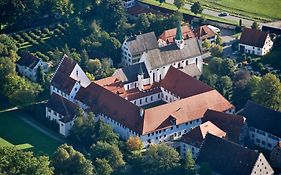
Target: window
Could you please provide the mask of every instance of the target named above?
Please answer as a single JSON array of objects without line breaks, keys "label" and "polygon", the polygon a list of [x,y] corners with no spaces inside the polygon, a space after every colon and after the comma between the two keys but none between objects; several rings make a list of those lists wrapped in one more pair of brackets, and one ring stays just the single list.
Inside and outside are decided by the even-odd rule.
[{"label": "window", "polygon": [[158,98],[160,98],[160,94],[158,94]]},{"label": "window", "polygon": [[140,104],[142,104],[142,99],[140,99]]},{"label": "window", "polygon": [[259,143],[260,143],[260,141],[257,137],[256,142]]},{"label": "window", "polygon": [[147,98],[145,98],[145,102],[147,102]]},{"label": "window", "polygon": [[171,127],[171,130],[173,130],[173,127]]},{"label": "window", "polygon": [[153,96],[151,96],[151,101],[153,101]]}]

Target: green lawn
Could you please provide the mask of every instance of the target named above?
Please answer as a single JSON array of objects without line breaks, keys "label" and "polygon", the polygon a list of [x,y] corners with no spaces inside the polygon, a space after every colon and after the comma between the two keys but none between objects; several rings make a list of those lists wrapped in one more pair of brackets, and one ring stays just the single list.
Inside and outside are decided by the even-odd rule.
[{"label": "green lawn", "polygon": [[24,149],[31,150],[37,153],[42,153],[46,154],[51,155],[55,150],[61,143],[40,132],[29,125],[17,117],[21,113],[11,112],[1,112],[0,115],[0,146],[15,146],[17,150],[18,149]]},{"label": "green lawn", "polygon": [[[275,19],[281,19],[281,12],[280,14],[281,6],[281,1],[279,0],[198,0],[201,2],[206,5],[210,7],[217,8],[228,11],[236,13],[241,13],[242,15],[246,15],[250,17],[257,18],[258,16],[261,17]],[[197,0],[189,0],[192,1],[199,1]]]},{"label": "green lawn", "polygon": [[[165,2],[161,4],[159,1],[155,0],[140,0],[142,3],[149,4],[149,5],[161,7],[167,9],[174,11],[178,11],[176,6],[173,4],[167,3]],[[208,15],[204,15],[204,18],[211,20],[220,22],[228,24],[237,25],[238,25],[238,21],[227,20],[227,19],[222,18],[214,16]],[[184,14],[190,15],[192,16],[201,17],[201,15],[197,15],[191,12],[190,9],[183,8],[182,7],[179,11],[180,12]]]}]

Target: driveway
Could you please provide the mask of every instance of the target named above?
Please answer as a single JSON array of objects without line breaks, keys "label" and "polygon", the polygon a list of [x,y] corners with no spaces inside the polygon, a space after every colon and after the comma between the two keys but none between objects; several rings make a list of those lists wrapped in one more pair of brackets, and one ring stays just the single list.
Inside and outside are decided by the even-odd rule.
[{"label": "driveway", "polygon": [[[252,25],[253,21],[254,20],[250,20],[241,18],[234,16],[233,17],[230,13],[230,15],[224,17],[220,17],[220,18],[224,18],[225,19],[234,21],[239,22],[240,18],[242,20],[242,24],[247,27],[250,27]],[[207,9],[204,9],[202,13],[205,14],[213,16],[219,17],[219,14],[222,13],[214,10]],[[184,8],[185,6],[185,8],[190,9],[191,7],[191,5],[189,4],[185,4]],[[166,0],[167,3],[169,3],[173,4],[174,0]]]}]

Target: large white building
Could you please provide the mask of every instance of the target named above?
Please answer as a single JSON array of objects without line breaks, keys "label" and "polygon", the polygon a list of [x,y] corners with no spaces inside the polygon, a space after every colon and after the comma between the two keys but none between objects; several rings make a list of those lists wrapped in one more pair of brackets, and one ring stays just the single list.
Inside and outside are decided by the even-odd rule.
[{"label": "large white building", "polygon": [[240,52],[248,54],[250,54],[262,56],[267,54],[268,53],[269,53],[273,46],[273,42],[270,37],[268,32],[256,30],[254,29],[244,28],[241,36],[240,39],[238,48]]},{"label": "large white building", "polygon": [[[179,138],[192,128],[201,124],[201,119],[206,111],[210,109],[222,112],[234,112],[234,106],[227,101],[223,96],[209,86],[194,78],[171,66],[163,79],[159,82],[152,79],[146,69],[144,63],[137,64],[133,69],[124,68],[119,73],[107,78],[92,82],[88,79],[82,69],[75,62],[64,56],[51,82],[51,97],[46,108],[46,117],[60,122],[60,134],[67,136],[75,118],[75,112],[65,112],[56,108],[63,105],[65,109],[74,108],[72,104],[79,106],[86,112],[94,112],[96,120],[100,119],[111,125],[114,130],[122,139],[127,139],[131,136],[139,136],[146,146],[151,143],[158,143]],[[54,103],[62,103],[62,105],[51,105]],[[60,102],[52,102],[57,99],[61,99]],[[65,99],[70,103],[64,103]],[[132,72],[129,70],[137,70]],[[53,96],[61,96],[59,98]]]},{"label": "large white building", "polygon": [[271,109],[262,106],[251,101],[248,101],[243,111],[242,110],[242,115],[246,117],[246,121],[248,128],[248,138],[257,146],[271,151],[277,143],[281,141],[281,131],[280,127],[281,119],[281,112],[275,111]]},{"label": "large white building", "polygon": [[[194,77],[199,77],[202,73],[203,62],[202,55],[201,46],[198,40],[194,37],[186,37],[188,32],[182,33],[182,28],[179,22],[176,30],[174,29],[172,30],[177,32],[176,33],[173,39],[173,41],[160,47],[156,38],[154,32],[138,35],[125,40],[121,48],[122,52],[122,64],[125,66],[137,64],[144,62],[148,72],[151,79],[150,81],[157,82],[164,78],[170,66],[180,69],[184,72]],[[194,36],[191,33],[190,36]]]}]

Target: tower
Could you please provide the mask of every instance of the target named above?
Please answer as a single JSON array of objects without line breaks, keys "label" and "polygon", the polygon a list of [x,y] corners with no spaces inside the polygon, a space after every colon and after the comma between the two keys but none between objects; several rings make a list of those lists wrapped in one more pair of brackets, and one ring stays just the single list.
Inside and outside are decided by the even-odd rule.
[{"label": "tower", "polygon": [[144,75],[141,64],[140,66],[137,78],[138,78],[138,88],[140,91],[144,90],[143,79],[144,79]]},{"label": "tower", "polygon": [[182,34],[180,21],[179,20],[176,33],[175,42],[177,46],[179,49],[183,49],[184,47],[184,40]]}]

